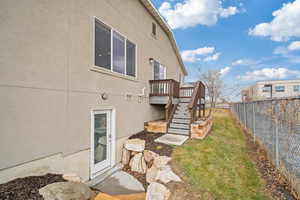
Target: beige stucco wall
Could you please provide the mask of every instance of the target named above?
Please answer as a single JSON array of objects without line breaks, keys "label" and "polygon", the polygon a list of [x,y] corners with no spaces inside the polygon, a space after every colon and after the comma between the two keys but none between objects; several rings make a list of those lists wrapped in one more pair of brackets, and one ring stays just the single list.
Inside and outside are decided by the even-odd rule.
[{"label": "beige stucco wall", "polygon": [[[90,148],[90,110],[111,106],[116,109],[116,135],[118,149],[122,146],[121,142],[127,137],[142,130],[144,121],[162,118],[162,110],[148,104],[148,80],[152,78],[152,68],[149,63],[149,57],[155,58],[167,67],[167,78],[179,79],[179,73],[182,73],[177,57],[167,36],[159,25],[157,28],[157,37],[153,38],[151,34],[152,23],[154,19],[138,0],[33,0],[20,1],[16,0],[0,0],[0,100],[0,174],[12,167],[43,158],[51,155],[60,154],[64,157],[71,156],[76,153]],[[94,16],[111,26],[137,45],[137,80],[131,80],[93,71],[93,30]],[[85,177],[89,168],[88,158],[84,166],[78,166],[74,171]],[[146,86],[146,94],[142,102],[138,102],[138,96]],[[108,100],[102,101],[99,95],[104,92],[108,94]],[[134,94],[132,100],[125,100],[126,93]],[[120,151],[117,150],[117,162],[120,158]]]},{"label": "beige stucco wall", "polygon": [[[254,95],[258,98],[256,99],[261,99],[270,98],[270,92],[263,92],[264,85],[268,84],[272,84],[273,89],[272,90],[272,95],[275,99],[276,98],[295,97],[300,95],[300,91],[298,92],[294,92],[293,90],[293,86],[297,85],[300,86],[300,80],[284,80],[280,81],[263,81],[256,83],[255,88],[256,94]],[[283,92],[276,92],[275,87],[278,86],[283,86],[285,87],[285,91]]]}]

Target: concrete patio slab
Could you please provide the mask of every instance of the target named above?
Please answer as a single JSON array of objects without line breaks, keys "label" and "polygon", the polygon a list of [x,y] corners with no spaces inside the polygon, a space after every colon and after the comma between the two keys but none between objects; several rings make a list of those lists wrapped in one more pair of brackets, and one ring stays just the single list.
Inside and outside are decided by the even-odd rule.
[{"label": "concrete patio slab", "polygon": [[142,184],[136,179],[131,175],[123,171],[119,171],[117,172],[100,183],[96,185],[92,186],[95,188],[100,190],[101,192],[106,193],[110,195],[119,195],[136,193],[145,192],[145,190]]},{"label": "concrete patio slab", "polygon": [[177,145],[179,146],[183,144],[189,137],[187,136],[171,134],[166,134],[156,139],[155,142],[158,142],[171,145]]}]

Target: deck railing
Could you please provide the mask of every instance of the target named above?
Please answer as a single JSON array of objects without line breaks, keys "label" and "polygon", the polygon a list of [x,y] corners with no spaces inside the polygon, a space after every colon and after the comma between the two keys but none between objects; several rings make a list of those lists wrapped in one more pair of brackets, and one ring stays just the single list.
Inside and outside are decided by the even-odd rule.
[{"label": "deck railing", "polygon": [[192,97],[193,91],[194,91],[194,87],[181,87],[180,90],[180,97],[184,98],[188,98]]},{"label": "deck railing", "polygon": [[191,117],[191,123],[192,123],[197,120],[197,116],[196,115],[198,110],[199,115],[201,114],[200,112],[202,108],[204,113],[205,108],[204,105],[204,101],[202,104],[200,100],[205,98],[205,88],[204,84],[200,81],[197,81],[191,98],[190,104],[189,102],[188,108],[190,109]]},{"label": "deck railing", "polygon": [[149,81],[150,87],[150,91],[149,96],[166,96],[179,98],[179,82],[176,81],[172,79],[164,79],[162,80],[151,80]]}]

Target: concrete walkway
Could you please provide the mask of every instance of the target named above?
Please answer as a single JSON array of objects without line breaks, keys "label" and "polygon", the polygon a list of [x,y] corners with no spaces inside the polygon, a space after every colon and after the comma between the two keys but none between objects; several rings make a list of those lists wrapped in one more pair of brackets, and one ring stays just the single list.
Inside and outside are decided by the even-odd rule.
[{"label": "concrete walkway", "polygon": [[95,185],[93,187],[98,189],[102,192],[106,193],[110,195],[119,195],[136,193],[145,192],[145,190],[142,184],[136,179],[131,175],[123,171],[119,171],[114,174],[103,181],[102,182]]},{"label": "concrete walkway", "polygon": [[171,134],[166,134],[156,139],[155,142],[158,142],[170,145],[176,145],[180,146],[181,145],[187,140],[188,140],[189,137],[187,136]]}]

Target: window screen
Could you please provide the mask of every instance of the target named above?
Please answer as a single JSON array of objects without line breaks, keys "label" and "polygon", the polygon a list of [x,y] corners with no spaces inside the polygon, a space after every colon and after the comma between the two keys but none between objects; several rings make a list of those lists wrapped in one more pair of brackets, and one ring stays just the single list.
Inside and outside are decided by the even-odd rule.
[{"label": "window screen", "polygon": [[125,74],[125,38],[119,34],[115,32],[113,34],[113,71],[116,72],[120,73]]},{"label": "window screen", "polygon": [[95,23],[95,64],[96,66],[105,68],[110,70],[111,68],[111,29],[110,29],[100,22],[96,20]]},{"label": "window screen", "polygon": [[133,43],[128,40],[127,39],[126,46],[126,74],[130,76],[135,76],[136,64],[136,47]]},{"label": "window screen", "polygon": [[115,72],[134,77],[136,77],[136,45],[125,37],[118,33],[99,21],[100,20],[95,20],[95,51],[94,49],[95,57],[95,66],[107,69],[111,71]]}]

